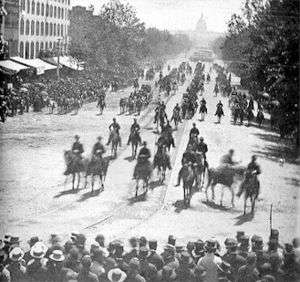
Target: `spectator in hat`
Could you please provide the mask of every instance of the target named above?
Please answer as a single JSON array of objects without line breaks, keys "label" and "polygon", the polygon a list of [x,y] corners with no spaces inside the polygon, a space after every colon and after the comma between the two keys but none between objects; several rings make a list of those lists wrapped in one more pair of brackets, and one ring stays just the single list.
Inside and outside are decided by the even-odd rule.
[{"label": "spectator in hat", "polygon": [[223,260],[221,264],[217,264],[218,270],[218,281],[221,282],[227,282],[234,281],[231,271],[231,267],[230,264],[224,261]]},{"label": "spectator in hat", "polygon": [[283,281],[284,273],[282,269],[281,268],[282,261],[278,254],[276,253],[272,253],[269,260],[271,267],[271,272],[270,274],[275,277],[276,281]]},{"label": "spectator in hat", "polygon": [[78,273],[80,269],[80,263],[79,254],[79,250],[74,246],[69,252],[67,255],[65,262],[65,267],[66,267]]},{"label": "spectator in hat", "polygon": [[200,258],[197,265],[201,266],[205,269],[206,273],[205,280],[203,281],[217,281],[218,275],[218,271],[217,264],[221,264],[223,260],[219,257],[215,255],[216,249],[217,248],[215,240],[208,240],[207,242],[206,240],[205,248],[206,252],[205,256]]},{"label": "spectator in hat", "polygon": [[47,259],[52,254],[54,250],[57,250],[64,251],[64,249],[62,245],[61,244],[61,238],[56,234],[51,234],[49,240],[50,247],[48,249],[45,256]]},{"label": "spectator in hat", "polygon": [[283,281],[299,281],[298,278],[300,278],[299,275],[299,269],[297,269],[296,259],[295,258],[295,254],[292,247],[292,249],[290,249],[287,245],[284,253],[283,264],[281,269],[285,272],[284,273]]},{"label": "spectator in hat", "polygon": [[185,252],[182,252],[179,264],[179,266],[175,271],[177,279],[178,282],[191,282],[195,280],[195,276],[190,266],[193,264],[193,260],[188,252],[184,251]]},{"label": "spectator in hat", "polygon": [[229,265],[230,263],[232,276],[235,280],[236,279],[238,275],[238,271],[241,266],[245,265],[246,261],[246,259],[239,255],[237,251],[237,241],[233,239],[235,241],[229,242],[231,244],[227,245],[227,253],[222,257],[223,261],[227,262]]},{"label": "spectator in hat", "polygon": [[69,240],[65,242],[64,247],[64,252],[65,254],[69,254],[70,250],[74,247],[74,243],[70,240]]},{"label": "spectator in hat", "polygon": [[194,271],[195,277],[195,282],[204,282],[205,280],[206,272],[205,268],[200,265],[197,265]]},{"label": "spectator in hat", "polygon": [[264,263],[261,267],[259,272],[261,276],[270,275],[272,270],[271,265],[269,262],[265,262],[267,263]]},{"label": "spectator in hat", "polygon": [[140,270],[140,264],[138,259],[136,258],[132,258],[130,261],[129,265],[129,269],[127,273],[127,279],[124,281],[129,282],[146,282],[145,278],[142,277],[139,272]]},{"label": "spectator in hat", "polygon": [[27,265],[27,270],[26,272],[28,277],[31,282],[36,282],[45,281],[47,276],[46,261],[48,260],[44,259],[47,251],[47,249],[46,245],[42,242],[38,242],[31,248],[30,252],[30,256],[31,255],[33,259],[28,262]]},{"label": "spectator in hat", "polygon": [[77,248],[78,248],[79,252],[79,257],[80,259],[84,256],[89,254],[85,247],[86,242],[86,238],[84,234],[80,234],[72,233],[72,237],[71,238]]},{"label": "spectator in hat", "polygon": [[92,262],[92,260],[90,256],[88,255],[84,255],[81,260],[81,263],[82,267],[79,272],[77,279],[78,282],[99,282],[99,280],[96,274],[92,273],[90,270]]},{"label": "spectator in hat", "polygon": [[104,275],[105,277],[105,269],[104,267],[105,259],[103,251],[99,249],[95,249],[92,256],[92,262],[90,270],[92,273],[96,274],[100,282],[102,279]]},{"label": "spectator in hat", "polygon": [[60,250],[55,250],[49,255],[49,259],[47,263],[47,270],[46,274],[47,278],[47,282],[65,282],[67,277],[68,270],[64,267],[64,263],[65,257],[62,251]]},{"label": "spectator in hat", "polygon": [[161,256],[156,252],[157,248],[157,241],[155,240],[151,240],[150,239],[149,244],[150,253],[147,259],[149,263],[155,265],[155,266],[158,272],[160,270],[163,268],[164,262],[162,256]]},{"label": "spectator in hat", "polygon": [[259,273],[256,267],[256,257],[255,253],[249,253],[247,258],[246,261],[246,265],[243,266],[239,269],[238,274],[237,282],[256,282],[259,278]]},{"label": "spectator in hat", "polygon": [[161,281],[159,279],[157,268],[154,265],[150,263],[149,266],[148,272],[146,277],[145,278],[147,282],[149,281],[153,282],[157,282]]},{"label": "spectator in hat", "polygon": [[176,240],[174,236],[173,235],[169,235],[168,240],[168,244],[175,246],[176,244]]},{"label": "spectator in hat", "polygon": [[11,282],[15,282],[24,281],[25,277],[26,269],[22,264],[22,261],[24,254],[23,250],[19,247],[14,247],[10,252],[9,254],[10,262],[8,266],[7,265],[7,270],[8,270],[10,274]]},{"label": "spectator in hat", "polygon": [[[33,237],[32,236],[28,242],[30,249],[32,248],[35,243],[39,242],[39,238],[36,236]],[[25,262],[27,264],[29,260],[33,259],[32,258],[30,254],[30,250],[26,252],[25,253],[23,259]]]},{"label": "spectator in hat", "polygon": [[108,276],[109,281],[112,282],[121,282],[125,281],[125,280],[127,277],[126,273],[121,270],[122,269],[116,268],[111,270],[110,270],[107,276]]},{"label": "spectator in hat", "polygon": [[198,263],[199,259],[205,255],[204,246],[205,245],[203,241],[200,239],[198,240],[194,243],[195,247],[196,248],[192,251],[192,255],[196,264]]},{"label": "spectator in hat", "polygon": [[264,275],[260,281],[263,282],[273,282],[277,281],[274,276],[270,275]]},{"label": "spectator in hat", "polygon": [[171,267],[173,269],[177,269],[179,266],[179,262],[177,258],[175,256],[175,247],[173,245],[167,244],[164,249],[164,252],[162,253],[162,257],[165,265]]},{"label": "spectator in hat", "polygon": [[142,236],[141,236],[139,240],[139,247],[141,248],[142,247],[146,247],[147,245],[147,241],[146,237]]},{"label": "spectator in hat", "polygon": [[240,242],[241,244],[241,237],[245,235],[245,232],[243,231],[237,231],[236,238],[236,239],[239,245]]},{"label": "spectator in hat", "polygon": [[95,241],[98,242],[100,246],[104,248],[105,246],[105,239],[104,235],[100,234],[99,234],[95,237]]},{"label": "spectator in hat", "polygon": [[243,235],[242,237],[241,235],[240,242],[240,246],[238,248],[239,255],[245,258],[247,258],[249,251],[249,236],[245,235]]},{"label": "spectator in hat", "polygon": [[144,277],[148,276],[149,267],[149,263],[147,259],[148,258],[149,250],[147,247],[141,247],[139,251],[139,255],[138,257],[140,264],[140,274]]},{"label": "spectator in hat", "polygon": [[109,257],[108,256],[105,260],[104,269],[105,269],[105,273],[108,273],[111,269],[119,267],[118,266],[116,262],[113,258]]},{"label": "spectator in hat", "polygon": [[7,282],[11,282],[10,272],[9,272],[5,266],[6,258],[7,260],[7,255],[3,249],[4,245],[5,245],[3,241],[1,239],[0,246],[0,281]]},{"label": "spectator in hat", "polygon": [[129,244],[131,249],[130,250],[130,251],[125,253],[123,257],[124,257],[124,261],[127,263],[129,263],[132,258],[137,257],[138,257],[138,239],[135,237],[131,237],[129,240]]}]

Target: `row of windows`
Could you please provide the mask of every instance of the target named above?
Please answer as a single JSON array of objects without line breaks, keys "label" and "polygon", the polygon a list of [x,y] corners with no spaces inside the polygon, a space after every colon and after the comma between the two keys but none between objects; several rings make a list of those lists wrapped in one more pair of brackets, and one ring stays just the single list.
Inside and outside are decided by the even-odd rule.
[{"label": "row of windows", "polygon": [[[20,57],[27,59],[32,59],[38,57],[40,50],[46,50],[53,49],[57,47],[57,42],[53,41],[55,42],[33,42],[29,43],[28,41],[24,44],[25,43],[21,41],[20,44],[19,53]],[[66,50],[66,44],[64,47],[64,50]]]},{"label": "row of windows", "polygon": [[[34,0],[23,0],[22,0],[21,5],[22,10],[26,11],[29,14],[33,14],[44,16],[44,15],[48,17],[48,16],[60,19],[68,18],[68,9],[54,6],[48,4],[48,2],[45,6],[44,3],[37,2],[36,4]],[[25,5],[25,1],[26,1],[27,5]]]},{"label": "row of windows", "polygon": [[22,18],[20,21],[20,34],[23,35],[35,35],[40,36],[38,35],[44,36],[42,35],[51,36],[64,36],[68,30],[64,30],[64,25],[62,24],[51,23],[45,22],[47,23],[36,21],[36,22],[32,20],[33,21],[26,20],[26,23]]}]

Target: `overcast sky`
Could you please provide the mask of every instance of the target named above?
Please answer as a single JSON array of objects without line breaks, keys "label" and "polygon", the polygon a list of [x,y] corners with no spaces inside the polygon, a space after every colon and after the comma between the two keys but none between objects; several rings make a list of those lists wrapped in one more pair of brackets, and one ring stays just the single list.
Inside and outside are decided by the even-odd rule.
[{"label": "overcast sky", "polygon": [[[122,3],[128,3],[135,8],[140,19],[145,22],[147,27],[156,27],[160,29],[177,30],[186,30],[195,29],[196,24],[202,13],[203,13],[205,19],[209,30],[214,31],[223,32],[227,30],[227,23],[232,13],[239,12],[243,2],[243,0],[121,0]],[[102,5],[109,1],[105,0],[70,0],[73,6],[77,5],[88,6],[92,3],[95,7],[95,11],[97,14]]]}]

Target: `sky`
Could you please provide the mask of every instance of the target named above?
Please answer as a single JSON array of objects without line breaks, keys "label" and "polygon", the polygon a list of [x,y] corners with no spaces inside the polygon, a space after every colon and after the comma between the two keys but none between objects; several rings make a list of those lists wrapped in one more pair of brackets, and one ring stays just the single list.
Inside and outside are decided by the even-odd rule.
[{"label": "sky", "polygon": [[[243,0],[119,0],[123,3],[128,3],[134,7],[139,18],[145,23],[147,27],[156,27],[160,29],[167,29],[172,31],[177,30],[194,30],[197,22],[201,15],[203,13],[209,31],[224,32],[227,30],[227,23],[233,13],[237,13],[240,12],[243,2]],[[95,12],[98,13],[102,5],[109,1],[105,0],[71,0],[71,5],[74,6],[79,5],[84,6],[88,6],[92,4],[95,6]]]}]

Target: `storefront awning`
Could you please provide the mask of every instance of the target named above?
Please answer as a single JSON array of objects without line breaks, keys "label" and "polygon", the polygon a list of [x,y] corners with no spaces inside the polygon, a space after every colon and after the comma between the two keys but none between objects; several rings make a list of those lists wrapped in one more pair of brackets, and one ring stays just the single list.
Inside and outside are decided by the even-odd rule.
[{"label": "storefront awning", "polygon": [[[83,68],[77,60],[71,57],[67,56],[62,56],[60,57],[59,58],[59,63],[64,66],[70,68],[74,70],[83,70]],[[58,59],[57,57],[53,57],[53,59],[57,64]]]},{"label": "storefront awning", "polygon": [[37,58],[35,59],[26,59],[19,57],[12,57],[11,60],[25,65],[31,67],[35,68],[37,71],[37,75],[43,74],[46,70],[56,69],[56,66],[53,65],[46,62],[42,60]]},{"label": "storefront awning", "polygon": [[18,72],[22,70],[29,69],[29,67],[11,60],[2,60],[4,61],[0,61],[0,67],[4,69],[16,72]]}]

